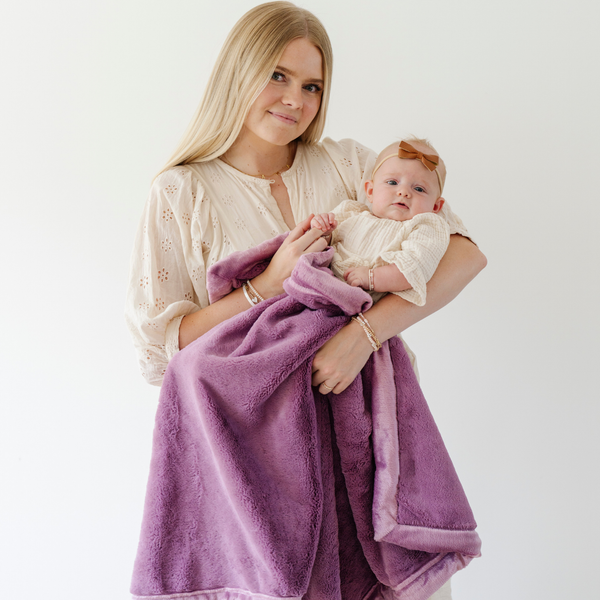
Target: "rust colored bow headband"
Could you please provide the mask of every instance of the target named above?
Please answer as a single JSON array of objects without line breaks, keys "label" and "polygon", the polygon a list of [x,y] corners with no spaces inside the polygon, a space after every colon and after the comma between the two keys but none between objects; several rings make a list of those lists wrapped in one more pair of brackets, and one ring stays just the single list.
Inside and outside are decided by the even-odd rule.
[{"label": "rust colored bow headband", "polygon": [[443,192],[443,186],[441,177],[437,169],[439,162],[439,156],[432,154],[426,154],[419,151],[405,141],[400,141],[398,153],[392,154],[385,157],[377,164],[372,174],[371,178],[373,180],[376,172],[386,160],[397,156],[401,159],[411,159],[420,160],[423,165],[430,171],[434,171],[436,173],[440,189],[440,194]]}]

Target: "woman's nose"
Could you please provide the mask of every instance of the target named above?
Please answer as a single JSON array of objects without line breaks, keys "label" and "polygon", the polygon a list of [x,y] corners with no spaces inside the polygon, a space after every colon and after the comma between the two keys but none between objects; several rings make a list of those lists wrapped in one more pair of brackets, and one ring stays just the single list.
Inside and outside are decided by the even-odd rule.
[{"label": "woman's nose", "polygon": [[290,86],[286,89],[282,100],[284,104],[296,109],[301,109],[303,104],[302,97],[302,88],[295,86]]}]

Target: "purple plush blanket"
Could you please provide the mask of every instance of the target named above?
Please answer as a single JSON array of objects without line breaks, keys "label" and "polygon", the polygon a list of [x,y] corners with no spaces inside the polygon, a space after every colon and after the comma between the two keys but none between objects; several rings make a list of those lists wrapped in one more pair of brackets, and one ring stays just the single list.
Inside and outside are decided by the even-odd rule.
[{"label": "purple plush blanket", "polygon": [[[348,316],[367,309],[372,300],[364,291],[337,280],[326,267],[333,255],[332,250],[303,256],[285,286],[286,293],[262,303],[209,332],[174,357],[165,374],[157,415],[142,531],[132,582],[133,597],[199,600],[252,600],[285,599],[330,600],[424,600],[480,552],[480,543],[474,518],[400,340],[393,338],[372,356],[359,377],[340,395],[323,396],[311,386],[311,364],[315,351],[348,322]],[[262,270],[282,240],[281,236],[247,252],[233,254],[209,271],[209,288],[213,302]]]}]

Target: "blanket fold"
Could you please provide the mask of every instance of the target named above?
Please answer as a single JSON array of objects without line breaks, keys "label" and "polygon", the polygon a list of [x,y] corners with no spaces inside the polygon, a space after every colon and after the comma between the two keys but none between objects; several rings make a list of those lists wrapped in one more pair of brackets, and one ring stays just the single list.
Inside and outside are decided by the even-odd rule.
[{"label": "blanket fold", "polygon": [[[415,377],[402,343],[394,337],[373,355],[357,379],[341,394],[324,396],[311,387],[311,363],[316,351],[348,322],[348,317],[370,307],[371,296],[336,279],[327,268],[334,250],[303,255],[285,285],[285,293],[260,304],[218,326],[173,357],[166,372],[157,413],[141,537],[133,575],[132,592],[136,598],[186,598],[194,600],[257,600],[261,598],[294,598],[340,600],[394,599],[424,600],[479,553],[480,544],[471,510]],[[246,252],[236,253],[211,268],[207,278],[212,302],[263,270],[285,236],[280,236]]]}]

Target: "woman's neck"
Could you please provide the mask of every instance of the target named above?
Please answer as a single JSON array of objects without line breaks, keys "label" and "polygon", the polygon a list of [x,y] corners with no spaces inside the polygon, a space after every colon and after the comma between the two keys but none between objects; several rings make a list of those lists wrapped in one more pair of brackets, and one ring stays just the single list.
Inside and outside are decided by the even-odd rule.
[{"label": "woman's neck", "polygon": [[274,145],[260,139],[252,139],[242,133],[233,145],[220,158],[235,168],[249,175],[269,177],[287,170],[293,162],[296,146],[295,142],[281,146]]}]

